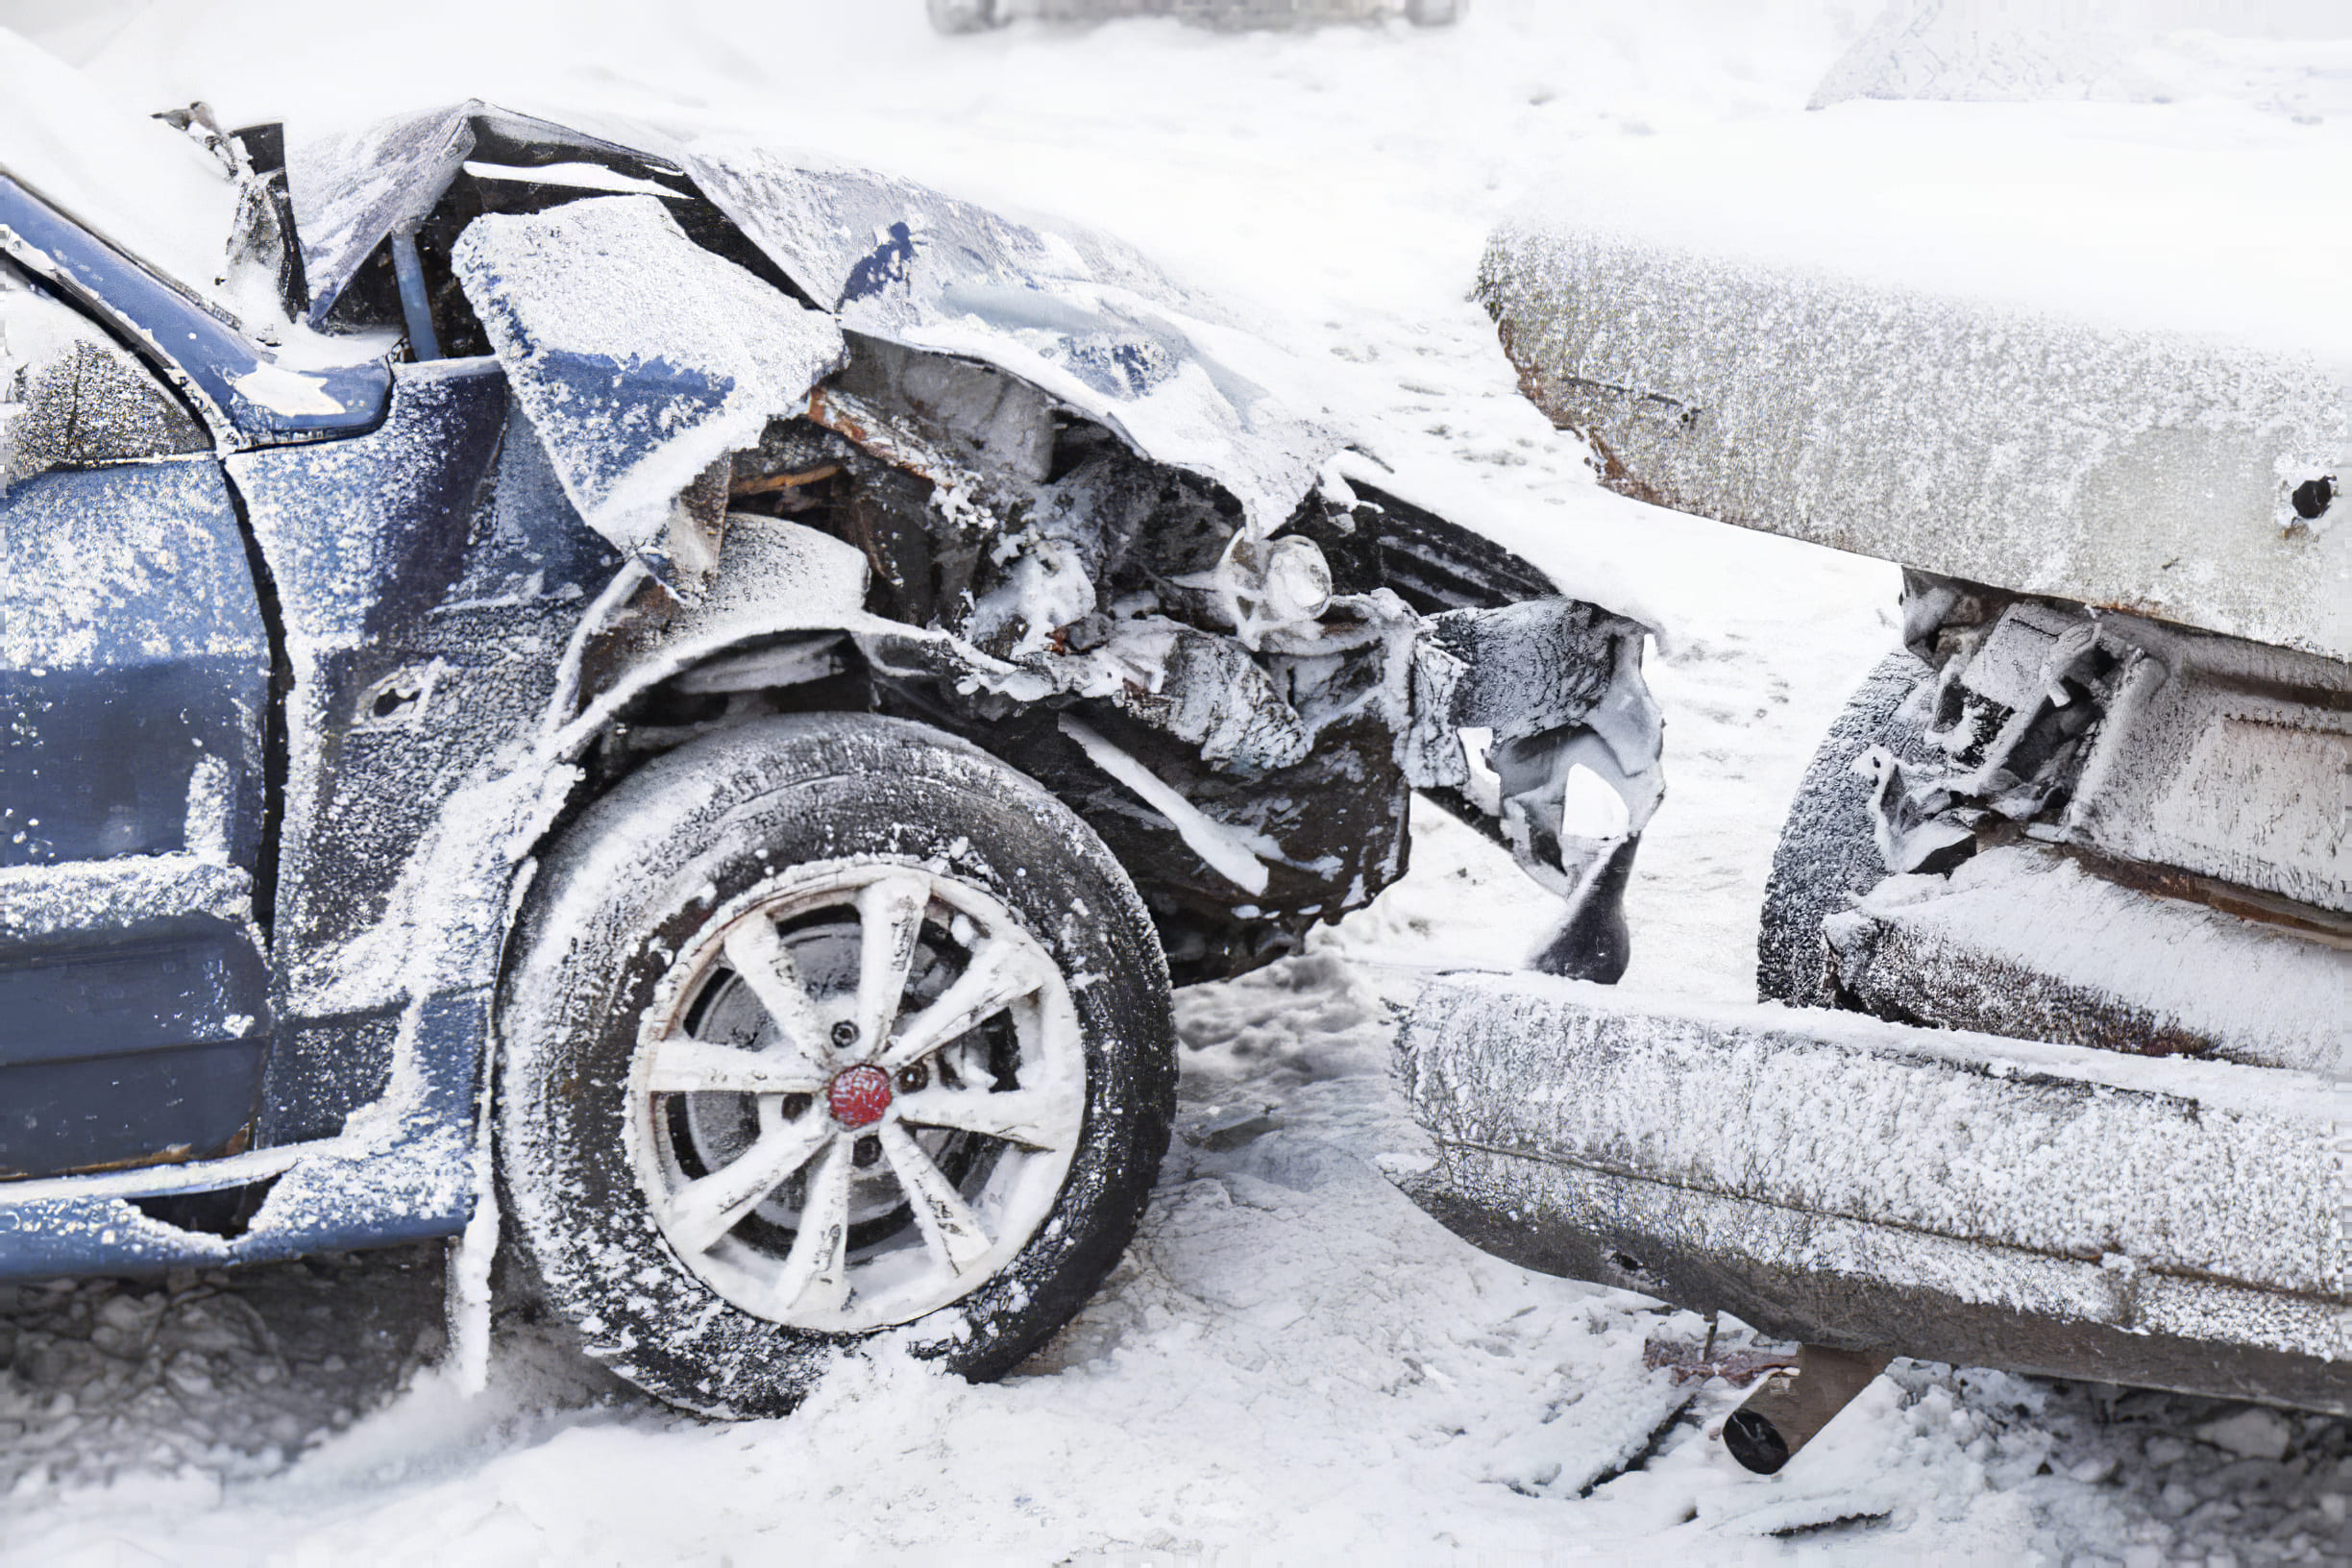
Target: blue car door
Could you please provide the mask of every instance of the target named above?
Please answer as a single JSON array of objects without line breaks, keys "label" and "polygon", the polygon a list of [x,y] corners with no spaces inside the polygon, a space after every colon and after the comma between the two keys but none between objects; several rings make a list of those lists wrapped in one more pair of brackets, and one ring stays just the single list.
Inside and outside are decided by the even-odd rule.
[{"label": "blue car door", "polygon": [[269,1031],[263,829],[271,646],[237,515],[208,434],[150,371],[70,306],[0,260],[0,1180],[235,1153],[251,1135]]}]

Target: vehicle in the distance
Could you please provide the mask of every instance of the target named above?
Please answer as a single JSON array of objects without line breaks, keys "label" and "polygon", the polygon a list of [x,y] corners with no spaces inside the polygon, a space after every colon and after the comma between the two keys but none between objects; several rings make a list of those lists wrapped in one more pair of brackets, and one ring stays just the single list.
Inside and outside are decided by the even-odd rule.
[{"label": "vehicle in the distance", "polygon": [[1446,26],[1458,20],[1467,11],[1468,0],[926,0],[927,13],[935,30],[951,34],[981,32],[1021,18],[1072,22],[1164,16],[1211,27],[1231,29],[1293,28],[1328,23],[1370,22],[1400,17],[1417,26]]},{"label": "vehicle in the distance", "polygon": [[1656,793],[1657,726],[1640,679],[1641,626],[1556,594],[1539,571],[1378,486],[1379,467],[1253,379],[1266,352],[1122,247],[1082,232],[1031,227],[892,178],[722,141],[629,145],[472,103],[327,138],[117,113],[88,82],[0,33],[0,1277],[165,1270],[470,1233],[478,1269],[493,1222],[591,1351],[661,1398],[717,1414],[782,1409],[836,1347],[889,1327],[970,1376],[1007,1370],[1082,1305],[1129,1239],[1168,1138],[1175,1075],[1169,985],[1266,964],[1403,873],[1410,792],[1488,804],[1533,870],[1572,896],[1556,961],[1604,978],[1623,968],[1621,844],[1561,837],[1560,791],[1578,768],[1624,785],[1628,845]]}]

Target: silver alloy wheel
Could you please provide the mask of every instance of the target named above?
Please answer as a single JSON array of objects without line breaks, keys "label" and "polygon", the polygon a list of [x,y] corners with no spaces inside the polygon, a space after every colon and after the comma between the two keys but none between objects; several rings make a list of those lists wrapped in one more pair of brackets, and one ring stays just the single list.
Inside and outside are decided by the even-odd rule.
[{"label": "silver alloy wheel", "polygon": [[793,1328],[852,1334],[911,1321],[962,1298],[1017,1257],[1052,1213],[1083,1130],[1085,1061],[1067,982],[1042,946],[987,892],[923,866],[864,858],[794,867],[719,909],[667,969],[640,1029],[629,1087],[628,1155],[658,1229],[681,1261],[733,1307]]}]

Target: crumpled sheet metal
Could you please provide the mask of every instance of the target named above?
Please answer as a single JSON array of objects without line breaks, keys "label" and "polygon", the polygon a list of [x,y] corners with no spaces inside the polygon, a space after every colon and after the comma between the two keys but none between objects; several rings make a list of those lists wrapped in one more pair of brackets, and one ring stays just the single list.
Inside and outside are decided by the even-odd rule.
[{"label": "crumpled sheet metal", "polygon": [[298,217],[298,235],[310,299],[306,317],[313,327],[323,326],[343,292],[375,248],[394,230],[424,218],[438,201],[476,145],[469,116],[483,106],[471,103],[389,119],[356,130],[314,137],[286,137],[288,193]]},{"label": "crumpled sheet metal", "polygon": [[311,135],[289,125],[286,140],[288,193],[297,214],[298,236],[310,298],[306,317],[312,327],[324,326],[344,291],[387,233],[428,216],[478,146],[480,128],[516,138],[576,148],[627,151],[600,138],[471,100],[397,116],[359,128]]},{"label": "crumpled sheet metal", "polygon": [[660,559],[677,498],[699,476],[737,450],[754,447],[768,422],[804,408],[811,386],[841,363],[844,338],[837,324],[690,240],[658,200],[635,194],[589,199],[528,216],[484,215],[470,224],[453,252],[453,266],[571,500],[593,528],[624,551]]},{"label": "crumpled sheet metal", "polygon": [[1246,335],[1221,325],[1135,251],[1080,229],[1037,229],[900,179],[739,144],[706,141],[684,146],[675,156],[710,198],[812,298],[836,309],[845,327],[912,347],[970,356],[1018,376],[1116,432],[1143,454],[1216,480],[1239,499],[1259,533],[1269,533],[1287,518],[1343,439],[1320,424],[1293,415],[1237,361],[1251,351]]},{"label": "crumpled sheet metal", "polygon": [[2295,489],[2352,461],[2352,368],[2221,340],[2094,325],[2015,306],[1849,279],[1794,263],[1717,256],[1558,216],[1534,215],[1503,226],[1490,240],[1479,287],[1529,394],[1554,421],[1589,440],[1609,486],[1645,501],[1979,582],[2097,604],[2338,658],[2352,657],[2352,534],[2343,499],[2313,520],[2294,509]]},{"label": "crumpled sheet metal", "polygon": [[[1012,373],[1116,433],[1141,454],[1208,478],[1232,491],[1262,536],[1286,520],[1345,437],[1318,421],[1290,411],[1266,383],[1284,378],[1280,358],[1249,334],[1228,326],[1133,250],[1073,226],[1032,227],[910,182],[827,161],[713,138],[685,142],[657,132],[629,133],[633,147],[472,102],[327,137],[288,127],[289,182],[317,323],[387,233],[430,211],[476,146],[478,122],[513,138],[624,151],[680,168],[801,290],[848,328],[910,347],[971,357]],[[643,280],[640,298],[651,304],[676,286],[660,278]]]}]

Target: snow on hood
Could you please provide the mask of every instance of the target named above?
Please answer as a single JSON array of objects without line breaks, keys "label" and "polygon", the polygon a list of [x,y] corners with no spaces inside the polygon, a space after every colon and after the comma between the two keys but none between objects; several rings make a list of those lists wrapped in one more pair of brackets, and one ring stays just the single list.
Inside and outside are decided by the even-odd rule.
[{"label": "snow on hood", "polygon": [[[1078,228],[1027,225],[904,180],[722,138],[678,139],[654,131],[631,135],[633,146],[472,102],[325,137],[288,127],[288,172],[317,324],[387,233],[430,211],[486,133],[531,143],[605,150],[682,172],[808,296],[852,330],[912,348],[970,357],[1016,375],[1115,432],[1142,454],[1213,479],[1236,495],[1258,533],[1270,532],[1288,517],[1344,438],[1318,422],[1289,412],[1254,368],[1270,351],[1170,282],[1136,251]],[[640,285],[638,300],[672,289]]]},{"label": "snow on hood", "polygon": [[12,177],[151,267],[216,305],[237,195],[225,168],[187,136],[118,101],[94,82],[7,28],[0,26],[0,172]]},{"label": "snow on hood", "polygon": [[1211,478],[1234,493],[1262,535],[1281,526],[1313,483],[1323,463],[1346,443],[1332,429],[1293,414],[1235,362],[1256,345],[1208,313],[1134,250],[1079,229],[1041,230],[900,179],[734,143],[705,140],[679,149],[678,159],[716,205],[815,300],[832,305],[845,327],[910,347],[974,357],[1019,377],[1115,431],[1143,454]]},{"label": "snow on hood", "polygon": [[735,450],[755,446],[768,420],[799,411],[812,385],[841,363],[844,338],[837,324],[690,240],[655,197],[645,195],[595,197],[530,216],[485,215],[471,223],[452,252],[454,271],[572,502],[591,527],[624,551],[658,558],[675,498],[704,471]]}]

